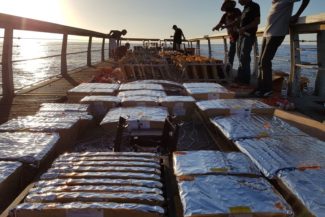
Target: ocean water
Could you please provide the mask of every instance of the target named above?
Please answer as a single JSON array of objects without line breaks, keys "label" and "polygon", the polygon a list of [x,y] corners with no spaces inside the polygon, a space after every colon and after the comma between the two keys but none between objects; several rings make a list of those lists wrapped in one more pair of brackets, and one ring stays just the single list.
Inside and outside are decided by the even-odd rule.
[{"label": "ocean water", "polygon": [[[60,74],[60,64],[61,40],[50,40],[16,39],[14,40],[13,55],[13,63],[14,81],[15,89],[18,90],[42,81]],[[76,41],[74,42],[69,42],[68,45],[67,53],[72,53],[68,55],[67,62],[69,71],[87,65],[87,50],[88,42]],[[273,69],[289,73],[290,69],[290,47],[288,44],[284,44],[279,48],[273,63]],[[301,53],[301,58],[303,62],[317,63],[317,54],[315,50],[309,49],[316,46],[311,45],[306,45],[307,51]],[[95,43],[92,44],[92,63],[94,64],[101,61],[101,43]],[[224,59],[223,44],[212,44],[212,56],[219,59]],[[308,77],[310,81],[310,88],[313,88],[317,70],[302,70],[302,75]],[[205,44],[201,44],[201,55],[208,56],[208,46]],[[108,59],[108,43],[106,43],[105,52],[105,59]],[[235,57],[234,68],[238,67],[238,61]],[[2,81],[2,73],[0,73],[0,81]],[[1,44],[0,50],[2,55],[2,42]],[[2,85],[0,88],[0,96],[2,92]]]}]

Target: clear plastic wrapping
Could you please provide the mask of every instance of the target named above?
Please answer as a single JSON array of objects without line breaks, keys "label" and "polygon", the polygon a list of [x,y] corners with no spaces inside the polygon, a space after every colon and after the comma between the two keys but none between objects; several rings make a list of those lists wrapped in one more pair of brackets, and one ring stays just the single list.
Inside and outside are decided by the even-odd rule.
[{"label": "clear plastic wrapping", "polygon": [[157,188],[153,188],[138,186],[109,186],[101,185],[97,186],[93,185],[79,185],[71,186],[64,185],[60,186],[37,187],[30,190],[30,193],[35,194],[42,194],[50,192],[90,192],[111,193],[125,193],[129,192],[134,193],[144,193],[148,194],[149,193],[163,195],[163,193],[161,189]]},{"label": "clear plastic wrapping", "polygon": [[138,179],[155,180],[159,181],[161,178],[160,176],[156,174],[142,173],[120,172],[72,172],[58,171],[54,172],[50,171],[51,172],[47,172],[41,176],[41,179],[46,180],[61,178],[67,179],[70,178],[74,178],[85,179],[89,178],[98,179],[106,179],[104,178],[113,179]]},{"label": "clear plastic wrapping", "polygon": [[56,132],[60,130],[65,130],[70,129],[76,125],[80,119],[79,117],[75,116],[71,116],[68,118],[60,117],[56,117],[34,116],[21,116],[14,119],[12,119],[0,125],[0,131],[23,131],[46,132]]},{"label": "clear plastic wrapping", "polygon": [[150,173],[160,175],[161,171],[160,170],[156,168],[146,167],[136,167],[108,166],[75,166],[71,163],[67,162],[67,163],[64,167],[63,165],[59,166],[53,167],[48,171],[53,172],[63,172],[61,171],[70,172],[126,172],[137,173],[135,172],[142,173]]},{"label": "clear plastic wrapping", "polygon": [[320,217],[324,216],[325,212],[325,168],[319,169],[315,169],[297,170],[289,170],[281,171],[278,175],[278,177],[291,193],[296,196],[309,212],[316,217]]},{"label": "clear plastic wrapping", "polygon": [[40,116],[39,117],[59,118],[63,118],[67,120],[70,119],[73,121],[75,120],[75,117],[78,117],[80,120],[89,121],[93,120],[93,116],[88,114],[88,112],[75,112],[59,111],[58,112],[56,111],[52,112],[48,111],[46,112],[40,111],[35,114],[36,117]]},{"label": "clear plastic wrapping", "polygon": [[245,154],[237,152],[230,152],[230,153],[215,151],[182,151],[180,152],[174,152],[173,155],[174,172],[176,176],[192,175],[213,174],[221,174],[244,175],[260,175],[260,172],[252,162]]},{"label": "clear plastic wrapping", "polygon": [[60,158],[71,157],[104,157],[115,156],[119,156],[140,157],[154,158],[158,159],[159,157],[160,156],[156,153],[144,152],[79,152],[74,152],[70,153],[66,153],[61,155]]},{"label": "clear plastic wrapping", "polygon": [[164,209],[159,206],[154,206],[141,204],[127,203],[85,203],[76,202],[72,203],[23,203],[17,206],[12,212],[15,217],[24,217],[29,214],[33,212],[46,216],[52,215],[64,217],[80,217],[84,211],[87,216],[98,217],[108,217],[112,215],[119,216],[131,215],[135,217],[158,217],[164,215]]},{"label": "clear plastic wrapping", "polygon": [[52,164],[55,166],[64,166],[68,164],[76,166],[115,166],[134,167],[148,167],[160,169],[160,164],[157,162],[151,162],[131,161],[121,161],[115,160],[117,161],[78,161],[74,162],[60,161],[56,161]]},{"label": "clear plastic wrapping", "polygon": [[274,178],[278,171],[285,169],[298,169],[320,167],[325,167],[325,143],[317,139],[311,137],[297,136],[290,136],[266,138],[241,140],[236,142],[236,146],[243,152],[247,154],[263,173],[266,176],[270,178]]},{"label": "clear plastic wrapping", "polygon": [[203,112],[209,116],[223,115],[236,114],[248,114],[252,113],[261,114],[273,114],[274,110],[274,108],[262,102],[257,100],[245,99],[217,99],[215,100],[207,100],[196,102],[197,107],[198,106],[199,110]]},{"label": "clear plastic wrapping", "polygon": [[168,114],[167,109],[162,107],[145,107],[139,106],[137,107],[115,108],[111,109],[104,118],[101,123],[102,126],[108,124],[108,125],[117,124],[121,116],[126,118],[128,122],[129,129],[139,129],[137,128],[143,129],[158,128],[162,129],[166,118]]},{"label": "clear plastic wrapping", "polygon": [[32,164],[38,167],[41,160],[42,161],[53,149],[57,143],[60,138],[58,134],[54,133],[40,133],[18,132],[10,133],[6,132],[4,133],[0,133],[0,160],[6,160],[19,161],[25,163]]},{"label": "clear plastic wrapping", "polygon": [[35,186],[43,187],[52,186],[60,186],[64,185],[71,186],[81,185],[85,185],[108,186],[106,185],[113,186],[140,186],[152,188],[162,188],[162,184],[160,181],[152,180],[130,179],[79,179],[75,178],[75,179],[70,178],[72,179],[61,179],[45,180],[41,180],[35,183]]},{"label": "clear plastic wrapping", "polygon": [[210,119],[213,125],[215,125],[228,139],[232,140],[236,140],[254,138],[258,138],[278,136],[306,136],[308,135],[297,128],[292,126],[279,118],[273,117],[254,115],[242,116],[244,115],[230,115],[232,116],[222,117],[218,116]]},{"label": "clear plastic wrapping", "polygon": [[231,91],[230,91],[225,88],[221,86],[222,87],[209,87],[191,88],[186,88],[187,93],[195,98],[195,99],[200,100],[220,99],[230,99],[235,97],[235,93]]},{"label": "clear plastic wrapping", "polygon": [[159,102],[162,103],[175,103],[179,102],[188,103],[194,103],[195,101],[195,99],[191,96],[165,96],[167,97],[163,97],[159,98]]},{"label": "clear plastic wrapping", "polygon": [[42,103],[39,110],[43,112],[88,112],[89,110],[89,105],[87,104],[69,103]]},{"label": "clear plastic wrapping", "polygon": [[135,161],[144,162],[154,162],[158,164],[159,164],[160,160],[157,158],[152,158],[137,156],[117,156],[111,155],[113,156],[82,156],[78,157],[74,156],[61,156],[56,159],[56,162],[70,162],[89,161],[131,161],[131,162]]},{"label": "clear plastic wrapping", "polygon": [[158,106],[158,97],[152,96],[126,96],[122,98],[121,101],[122,106]]},{"label": "clear plastic wrapping", "polygon": [[183,83],[184,88],[222,88],[223,86],[217,83],[207,82],[191,82],[189,83]]},{"label": "clear plastic wrapping", "polygon": [[116,91],[119,87],[120,85],[116,83],[81,83],[81,84],[73,88],[68,91],[68,94],[83,93],[96,93],[101,92],[112,93]]},{"label": "clear plastic wrapping", "polygon": [[4,181],[10,176],[18,170],[22,165],[20,162],[6,161],[0,161],[0,186],[3,181]]},{"label": "clear plastic wrapping", "polygon": [[252,178],[235,176],[213,175],[205,175],[207,176],[188,177],[178,181],[179,191],[185,217],[196,216],[227,216],[245,214],[249,214],[260,217],[267,216],[288,216],[292,215],[291,209],[286,202],[267,181],[262,178]]},{"label": "clear plastic wrapping", "polygon": [[129,91],[121,91],[118,93],[118,97],[123,98],[121,97],[136,96],[146,96],[161,97],[165,97],[166,95],[165,91],[153,90],[131,90]]},{"label": "clear plastic wrapping", "polygon": [[44,202],[42,203],[59,202],[65,203],[74,202],[110,202],[133,203],[139,203],[151,205],[161,205],[164,201],[164,197],[158,194],[134,193],[126,192],[128,193],[101,193],[95,192],[97,193],[89,192],[59,192],[57,193],[52,192],[48,193],[40,194],[29,193],[26,198],[25,202],[33,203]]},{"label": "clear plastic wrapping", "polygon": [[121,84],[119,88],[119,91],[132,90],[158,90],[162,91],[164,90],[163,86],[159,84],[149,83],[123,83],[125,84]]}]

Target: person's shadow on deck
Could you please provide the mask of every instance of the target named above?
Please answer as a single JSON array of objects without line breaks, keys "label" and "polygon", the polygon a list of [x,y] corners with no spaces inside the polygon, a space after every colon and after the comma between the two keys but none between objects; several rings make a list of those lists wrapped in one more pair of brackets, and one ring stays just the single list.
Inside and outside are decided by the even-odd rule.
[{"label": "person's shadow on deck", "polygon": [[11,107],[12,109],[13,98],[6,98],[2,97],[0,100],[0,124],[4,123],[4,122],[8,121],[10,115]]}]

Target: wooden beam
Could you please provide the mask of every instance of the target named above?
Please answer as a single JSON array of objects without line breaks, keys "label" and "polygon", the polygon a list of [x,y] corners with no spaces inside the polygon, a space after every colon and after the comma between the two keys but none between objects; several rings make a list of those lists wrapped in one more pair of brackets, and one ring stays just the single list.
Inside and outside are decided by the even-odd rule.
[{"label": "wooden beam", "polygon": [[2,58],[2,79],[3,97],[7,99],[8,98],[9,99],[13,97],[14,95],[14,86],[13,75],[12,62],[13,42],[13,28],[5,28],[3,45]]}]

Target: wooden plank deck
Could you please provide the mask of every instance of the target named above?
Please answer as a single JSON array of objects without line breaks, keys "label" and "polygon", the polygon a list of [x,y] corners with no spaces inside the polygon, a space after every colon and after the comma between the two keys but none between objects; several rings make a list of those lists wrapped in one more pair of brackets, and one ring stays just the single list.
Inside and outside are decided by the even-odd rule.
[{"label": "wooden plank deck", "polygon": [[66,77],[60,77],[49,80],[19,92],[12,100],[8,101],[0,100],[0,124],[8,120],[18,116],[32,115],[36,113],[39,109],[40,104],[47,102],[65,102],[67,99],[66,94],[68,90],[79,84],[83,82],[89,82],[93,77],[96,73],[96,69],[99,67],[103,67],[110,66],[111,62],[103,62],[91,67],[82,68],[71,73]]}]

